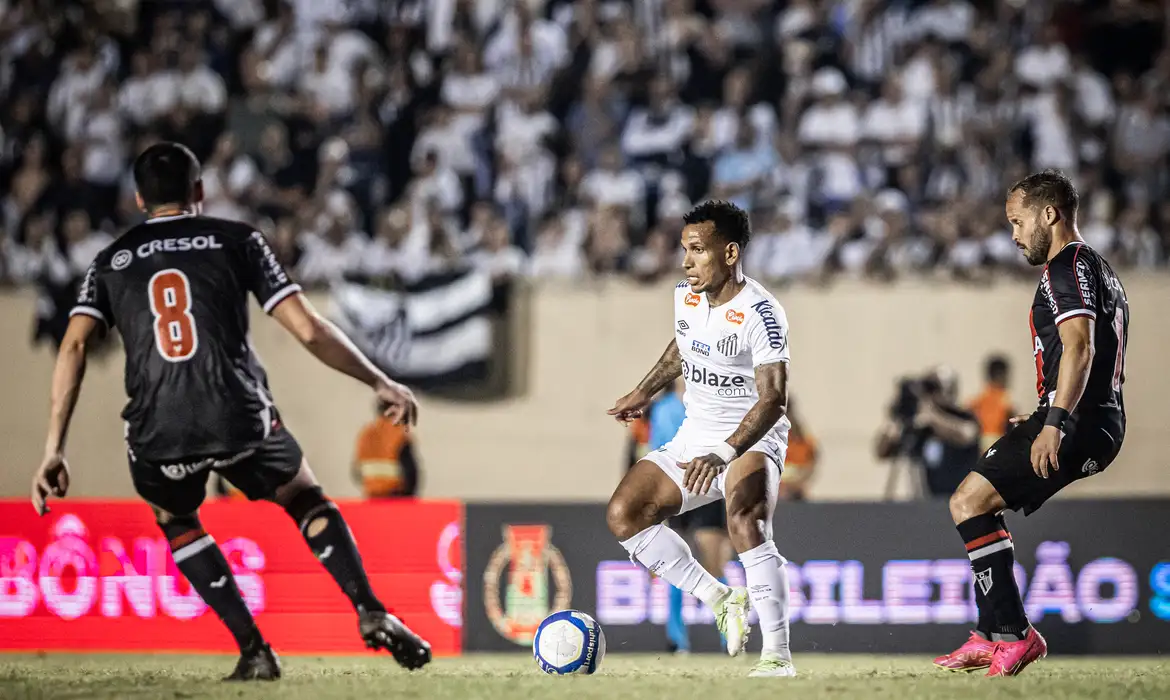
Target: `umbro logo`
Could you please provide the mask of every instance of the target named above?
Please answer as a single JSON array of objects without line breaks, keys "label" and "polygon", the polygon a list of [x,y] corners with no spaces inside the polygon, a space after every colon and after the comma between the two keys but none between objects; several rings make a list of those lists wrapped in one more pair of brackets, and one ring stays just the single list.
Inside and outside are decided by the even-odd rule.
[{"label": "umbro logo", "polygon": [[689,325],[683,320],[679,320],[677,324],[680,331],[685,331],[689,330]]}]

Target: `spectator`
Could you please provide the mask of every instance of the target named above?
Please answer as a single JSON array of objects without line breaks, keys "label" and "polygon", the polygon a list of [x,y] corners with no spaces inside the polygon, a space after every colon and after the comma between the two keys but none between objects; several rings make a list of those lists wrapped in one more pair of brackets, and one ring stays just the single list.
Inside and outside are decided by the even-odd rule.
[{"label": "spectator", "polygon": [[360,487],[365,498],[373,499],[417,496],[419,491],[420,470],[413,436],[409,434],[404,426],[396,425],[384,416],[387,406],[378,403],[374,420],[364,426],[358,436],[353,466],[353,477]]},{"label": "spectator", "polygon": [[176,83],[174,91],[178,96],[179,102],[194,112],[210,116],[217,116],[222,114],[226,107],[226,89],[223,79],[206,65],[206,57],[202,55],[200,49],[194,45],[189,44],[182,49],[179,55],[178,68],[173,78]]},{"label": "spectator", "polygon": [[581,244],[584,236],[578,237],[577,230],[571,232],[564,219],[555,215],[547,215],[537,235],[534,249],[531,259],[530,273],[536,277],[571,279],[578,277],[584,272],[585,262],[582,255]]},{"label": "spectator", "polygon": [[915,159],[926,127],[926,105],[913,101],[904,94],[900,78],[895,74],[884,81],[880,98],[870,103],[863,119],[862,136],[880,147],[884,165],[891,167],[900,167]]},{"label": "spectator", "polygon": [[352,212],[352,200],[343,192],[335,191],[328,195],[325,210],[318,218],[320,232],[307,233],[303,239],[304,252],[297,269],[298,276],[310,284],[320,284],[336,281],[361,269],[367,247],[367,238],[356,230]]},{"label": "spectator", "polygon": [[476,266],[488,272],[496,282],[523,276],[527,263],[526,257],[522,249],[510,243],[510,233],[505,222],[497,216],[486,228],[481,249],[471,255]]},{"label": "spectator", "polygon": [[[786,282],[812,279],[822,268],[832,246],[831,235],[816,232],[805,224],[798,201],[793,197],[786,197],[779,202],[770,220],[766,216],[763,220],[771,225],[764,229],[768,233],[749,247],[748,261],[759,259],[758,268],[763,278]],[[750,248],[760,246],[754,251]]]},{"label": "spectator", "polygon": [[812,89],[816,101],[801,115],[798,136],[801,145],[814,151],[821,188],[813,197],[828,211],[837,211],[844,207],[861,192],[861,176],[852,150],[862,135],[860,121],[854,104],[845,99],[848,86],[843,75],[835,68],[822,68],[813,78]]},{"label": "spectator", "polygon": [[[1166,47],[1165,8],[1150,2],[1068,3],[1053,17],[1045,4],[1002,2],[990,9],[968,0],[704,3],[682,0],[636,3],[507,3],[457,0],[337,3],[214,0],[210,3],[100,3],[87,13],[33,14],[20,2],[4,17],[5,51],[0,52],[0,186],[7,275],[32,285],[22,234],[44,212],[63,232],[73,209],[85,209],[94,228],[110,231],[141,221],[127,167],[131,156],[158,139],[183,139],[205,160],[205,213],[246,220],[273,232],[276,253],[311,272],[303,284],[322,285],[335,276],[316,267],[353,271],[337,250],[381,238],[359,267],[413,274],[474,261],[511,276],[521,262],[536,278],[615,273],[653,280],[672,264],[679,213],[701,197],[725,196],[750,207],[758,237],[746,259],[753,274],[779,281],[827,281],[837,274],[897,277],[938,272],[978,283],[1026,271],[1000,213],[1003,184],[1031,169],[1055,165],[1075,174],[1083,194],[1082,231],[1120,267],[1166,268],[1169,217],[1149,204],[1170,199],[1170,51]],[[346,193],[350,221],[340,233],[323,213],[333,192]],[[408,229],[378,231],[386,207],[410,206]],[[506,238],[474,211],[481,202],[499,210],[509,234]]]},{"label": "spectator", "polygon": [[757,133],[757,126],[746,116],[740,120],[733,144],[715,159],[711,180],[711,193],[714,198],[729,200],[749,212],[753,210],[759,197],[764,194],[771,180],[770,175],[778,163],[778,155],[772,142],[766,135]]},{"label": "spectator", "polygon": [[620,125],[626,111],[624,102],[611,86],[598,80],[587,80],[580,100],[573,104],[568,114],[566,126],[575,151],[582,159],[586,168],[591,169],[597,164],[600,154],[606,146],[620,135]]},{"label": "spectator", "polygon": [[676,91],[667,79],[659,77],[651,83],[649,101],[646,107],[635,108],[631,113],[622,136],[622,148],[632,165],[639,169],[647,182],[656,184],[665,169],[681,165],[681,155],[692,134],[694,120],[693,111],[678,101]]},{"label": "spectator", "polygon": [[985,386],[982,392],[969,403],[968,408],[975,416],[979,423],[981,432],[981,450],[986,450],[1009,429],[1009,421],[1016,413],[1012,403],[1008,386],[1010,366],[1008,360],[1000,355],[993,355],[987,359],[985,371]]},{"label": "spectator", "polygon": [[78,277],[83,275],[97,254],[113,243],[113,238],[102,231],[93,229],[89,214],[84,209],[74,209],[66,215],[63,225],[63,236],[69,261],[73,274]]},{"label": "spectator", "polygon": [[610,145],[603,150],[596,169],[588,173],[580,184],[579,190],[587,203],[602,207],[623,207],[628,211],[636,214],[644,211],[645,188],[642,176],[635,170],[623,167],[621,152],[616,145]]}]

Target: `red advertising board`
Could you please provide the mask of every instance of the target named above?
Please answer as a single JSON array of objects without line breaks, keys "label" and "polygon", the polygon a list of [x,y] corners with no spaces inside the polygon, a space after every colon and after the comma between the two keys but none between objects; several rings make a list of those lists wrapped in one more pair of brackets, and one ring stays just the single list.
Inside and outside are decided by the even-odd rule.
[{"label": "red advertising board", "polygon": [[[48,515],[39,518],[26,500],[0,500],[0,650],[164,650],[206,652],[235,652],[233,639],[175,568],[166,542],[146,505],[131,501],[56,501]],[[364,653],[352,607],[308,549],[293,521],[276,505],[229,500],[208,503],[199,511],[204,525],[226,554],[237,582],[266,637],[280,653]],[[460,653],[463,507],[459,502],[339,502],[357,541],[374,588],[385,603],[430,643],[437,656]]]}]

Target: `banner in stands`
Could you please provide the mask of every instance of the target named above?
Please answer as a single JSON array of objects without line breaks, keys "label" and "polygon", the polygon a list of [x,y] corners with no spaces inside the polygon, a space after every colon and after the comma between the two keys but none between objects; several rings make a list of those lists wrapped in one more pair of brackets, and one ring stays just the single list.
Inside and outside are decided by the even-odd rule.
[{"label": "banner in stands", "polygon": [[[937,655],[962,643],[976,618],[970,568],[944,503],[925,502],[910,504],[781,504],[774,524],[779,549],[789,560],[794,650]],[[500,651],[529,648],[535,628],[550,611],[573,607],[593,614],[604,627],[610,650],[660,652],[666,649],[667,588],[631,561],[606,528],[603,505],[468,505],[466,513],[466,599],[464,649]],[[1170,649],[1170,550],[1156,524],[1170,522],[1170,501],[1069,501],[1051,502],[1031,517],[1008,516],[1018,562],[1015,573],[1030,617],[1047,638],[1052,649],[1066,654],[1155,653]],[[683,612],[695,651],[716,651],[719,643],[711,612],[687,596]],[[733,561],[725,572],[730,582],[743,585],[743,569]],[[753,633],[751,649],[758,649],[759,637]]]},{"label": "banner in stands", "polygon": [[483,381],[487,377],[493,345],[493,284],[487,271],[470,270],[430,275],[399,289],[386,289],[373,284],[350,281],[337,284],[332,291],[332,317],[371,359],[394,378],[423,389]]},{"label": "banner in stands", "polygon": [[[129,501],[55,501],[48,516],[38,518],[27,500],[0,500],[0,650],[137,650],[235,652],[231,636],[176,569],[165,540],[146,505]],[[357,634],[357,619],[351,605],[309,551],[294,523],[275,504],[228,501],[209,502],[201,510],[201,519],[229,559],[238,584],[265,635],[280,653],[367,653]],[[456,502],[382,502],[339,503],[357,541],[376,593],[415,630],[429,640],[437,655],[452,655],[460,652],[461,600],[461,505]]]}]

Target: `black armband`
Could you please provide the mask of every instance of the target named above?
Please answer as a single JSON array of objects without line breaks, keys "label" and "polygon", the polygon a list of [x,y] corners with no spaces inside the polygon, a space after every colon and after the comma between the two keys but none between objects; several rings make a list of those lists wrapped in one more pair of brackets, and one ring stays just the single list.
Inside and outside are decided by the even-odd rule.
[{"label": "black armband", "polygon": [[1052,406],[1048,410],[1045,422],[1045,426],[1050,426],[1055,427],[1063,433],[1066,422],[1069,418],[1069,411],[1063,408]]}]

